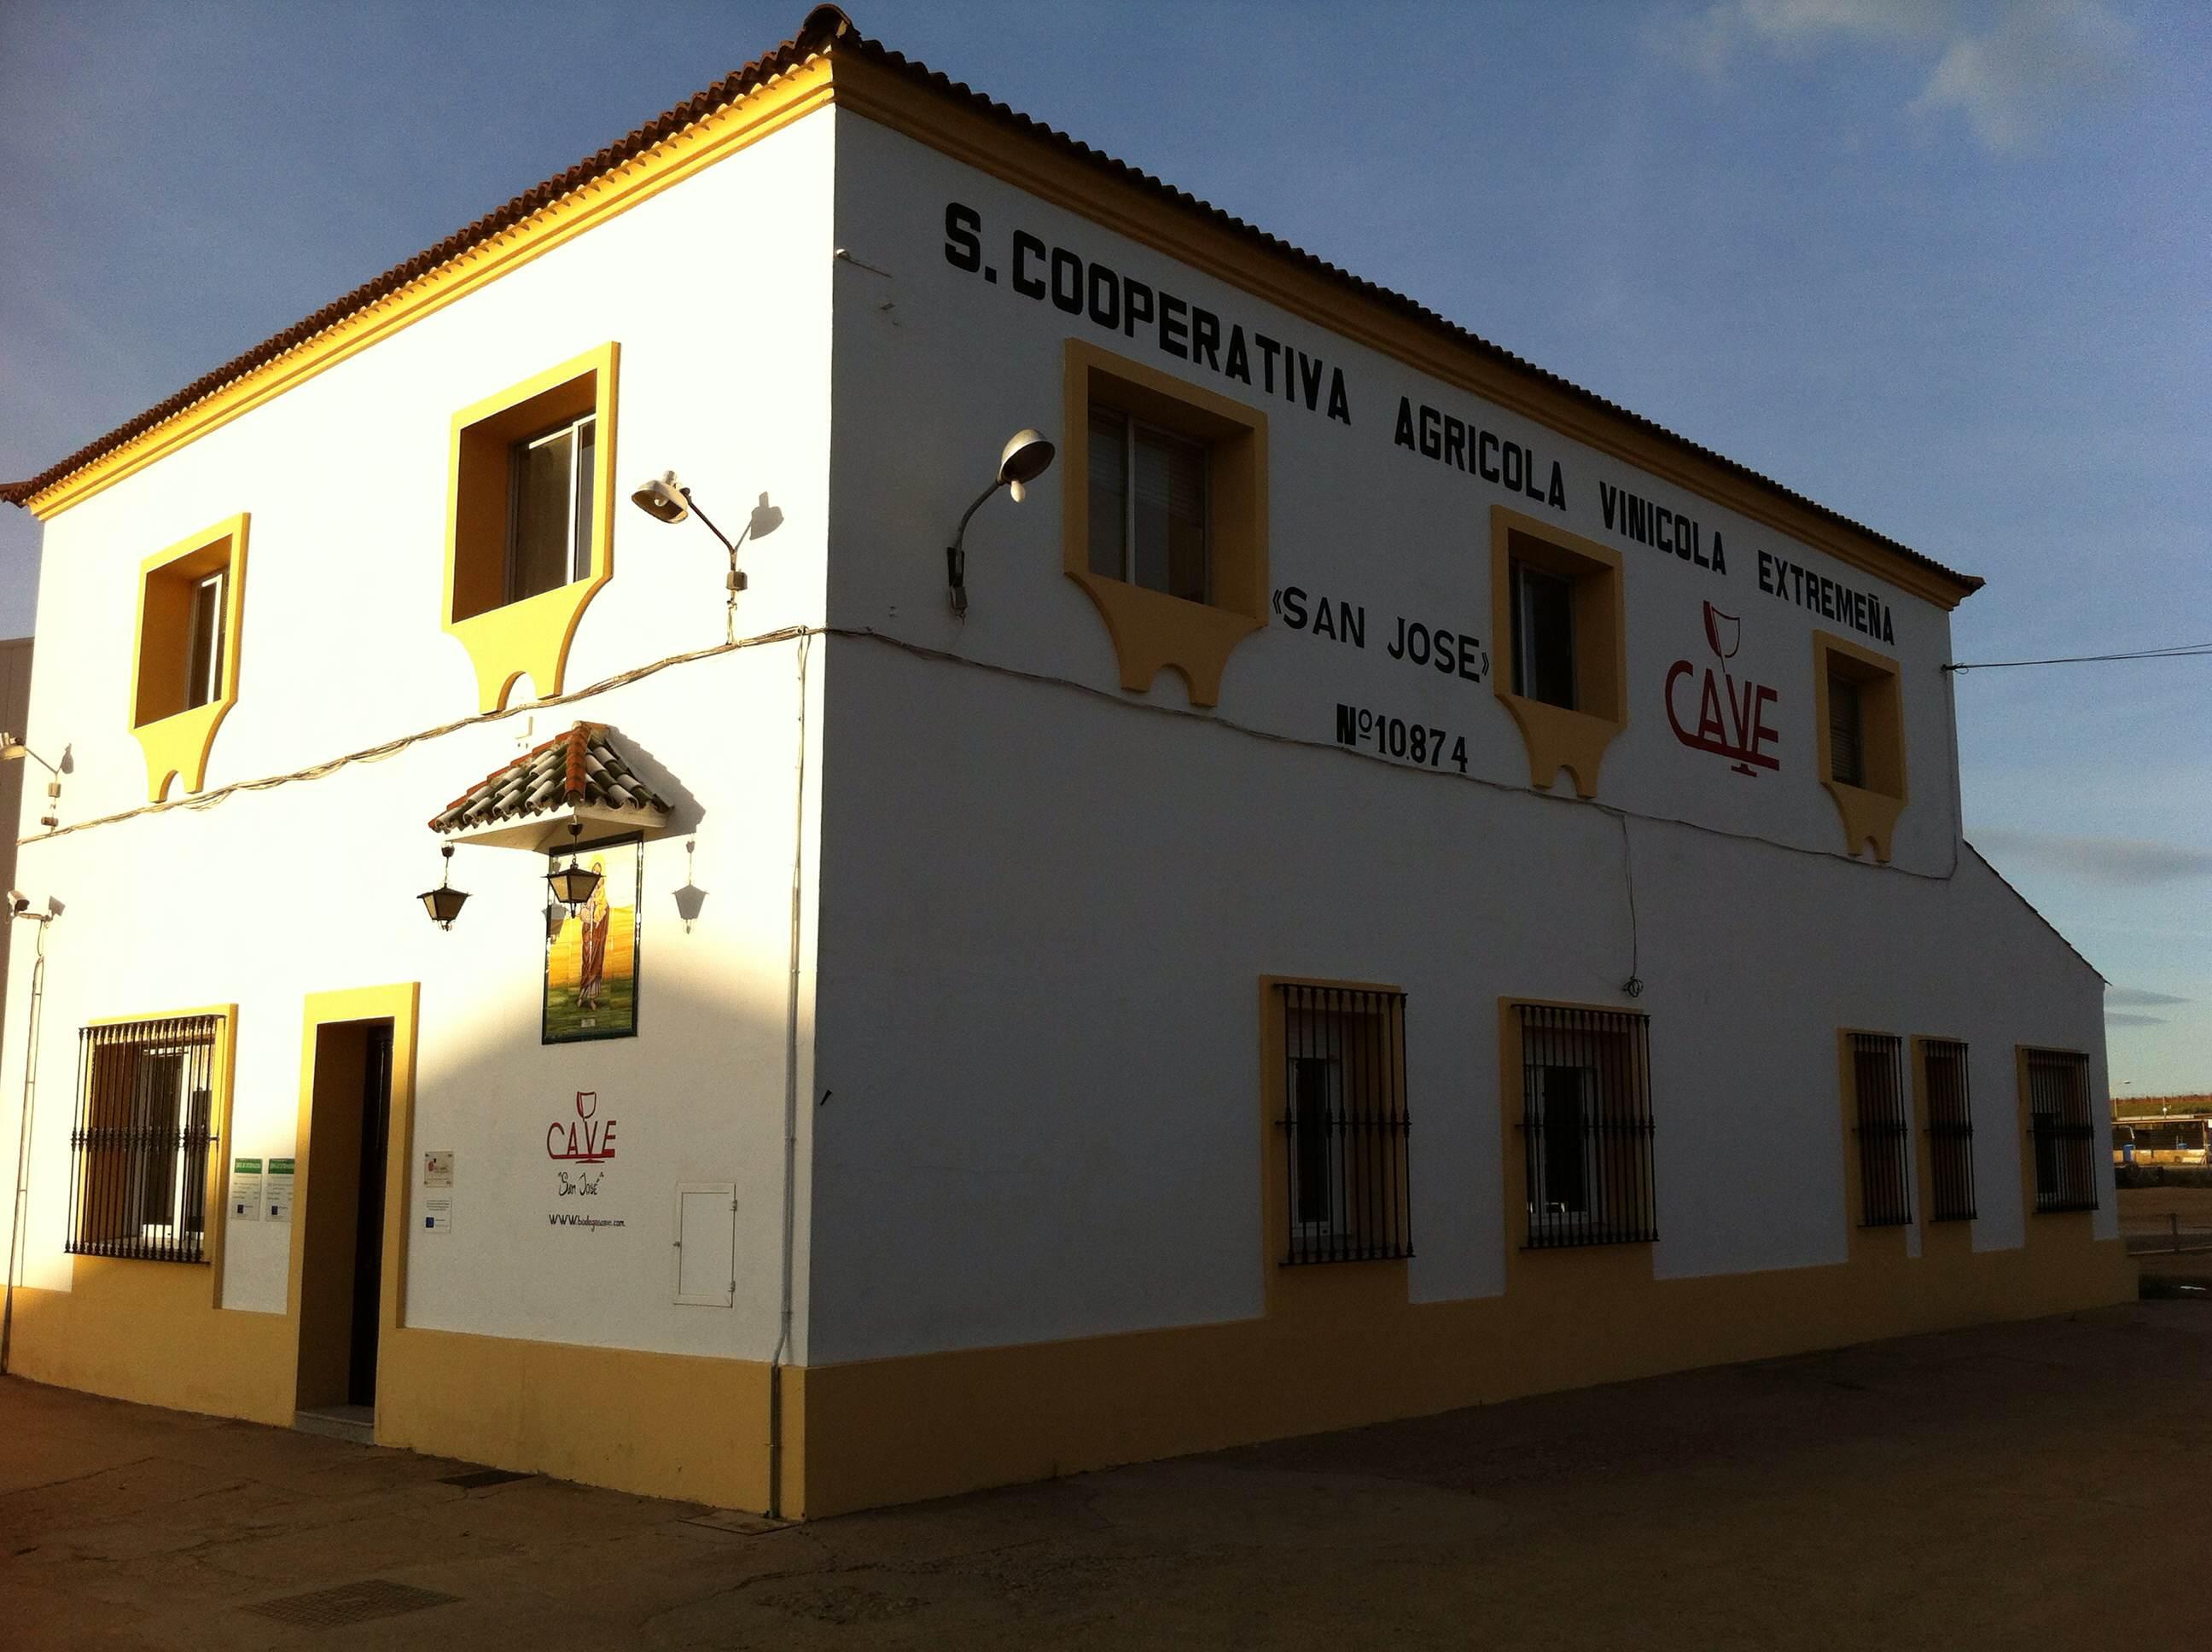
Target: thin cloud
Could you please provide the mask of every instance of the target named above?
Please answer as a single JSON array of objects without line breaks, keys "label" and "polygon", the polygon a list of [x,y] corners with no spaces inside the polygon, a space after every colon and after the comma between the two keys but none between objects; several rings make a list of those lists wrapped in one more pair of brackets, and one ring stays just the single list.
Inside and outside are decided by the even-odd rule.
[{"label": "thin cloud", "polygon": [[2124,1005],[2138,1007],[2170,1006],[2191,1002],[2187,998],[2130,987],[2108,987],[2106,995],[2106,1006]]},{"label": "thin cloud", "polygon": [[1698,10],[1662,13],[1647,31],[1650,43],[1663,54],[1692,64],[1717,82],[1747,54],[1760,52],[1799,60],[1837,46],[1875,46],[1914,60],[1934,59],[1925,84],[1905,112],[1923,118],[1959,114],[1984,150],[1998,155],[2026,151],[2063,121],[2124,97],[2133,85],[2139,60],[2136,30],[2100,0],[2024,0],[2002,9],[1993,26],[1978,33],[1969,27],[1969,9],[1958,0],[1718,0]]},{"label": "thin cloud", "polygon": [[2104,1017],[2106,1026],[2147,1026],[2167,1024],[2167,1018],[2130,1012],[2118,1012],[2107,1011]]},{"label": "thin cloud", "polygon": [[1951,41],[1912,110],[1919,113],[1958,110],[1984,148],[1996,153],[2015,153],[2031,147],[2053,126],[2073,114],[2124,95],[2134,78],[2136,38],[2134,27],[2090,0],[2045,0],[2008,11],[1996,28],[1982,36],[1962,36]]},{"label": "thin cloud", "polygon": [[2212,874],[2212,851],[2175,844],[2115,837],[2046,834],[1991,826],[1970,834],[1977,847],[2009,862],[2100,885],[2136,888],[2168,884]]}]

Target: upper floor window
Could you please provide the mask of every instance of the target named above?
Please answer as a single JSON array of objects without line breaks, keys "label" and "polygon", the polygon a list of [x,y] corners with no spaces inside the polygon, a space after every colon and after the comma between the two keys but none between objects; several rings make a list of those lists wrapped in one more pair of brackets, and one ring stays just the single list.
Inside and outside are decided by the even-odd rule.
[{"label": "upper floor window", "polygon": [[1594,796],[1604,750],[1626,725],[1622,559],[1619,552],[1498,505],[1492,510],[1492,633],[1509,651],[1493,677],[1494,690],[1524,735],[1534,785],[1549,789],[1565,768],[1581,797]]},{"label": "upper floor window", "polygon": [[461,410],[453,418],[444,626],[466,647],[477,674],[480,709],[499,710],[524,675],[540,699],[561,692],[568,652],[585,606],[611,576],[618,347],[611,342]]},{"label": "upper floor window", "polygon": [[1908,799],[1899,666],[1896,661],[1831,633],[1814,633],[1819,774],[1838,805],[1852,855],[1870,843],[1878,859],[1888,859],[1894,825]]},{"label": "upper floor window", "polygon": [[197,580],[191,587],[186,677],[184,696],[185,708],[198,708],[220,697],[226,629],[225,598],[228,573],[220,569]]},{"label": "upper floor window", "polygon": [[173,779],[181,778],[187,793],[201,790],[215,733],[237,697],[239,644],[248,518],[242,513],[179,543],[142,562],[131,701],[131,726],[146,756],[151,799],[161,800]]},{"label": "upper floor window", "polygon": [[1194,705],[1217,704],[1221,675],[1237,644],[1267,621],[1267,427],[1265,415],[1231,398],[1072,337],[1066,343],[1064,569],[1099,609],[1116,656],[1122,688],[1146,693],[1164,668],[1180,672]]},{"label": "upper floor window", "polygon": [[512,445],[511,452],[506,600],[513,603],[590,575],[597,418],[590,414]]},{"label": "upper floor window", "polygon": [[1828,681],[1828,722],[1830,749],[1830,778],[1842,783],[1859,787],[1867,784],[1864,759],[1863,710],[1857,683],[1831,671]]},{"label": "upper floor window", "polygon": [[1576,707],[1571,579],[1514,560],[1510,568],[1512,619],[1511,650],[1514,694],[1571,710]]},{"label": "upper floor window", "polygon": [[1194,603],[1206,603],[1211,591],[1207,527],[1206,450],[1203,444],[1149,425],[1109,406],[1095,404],[1090,408],[1089,452],[1090,566],[1092,572]]}]

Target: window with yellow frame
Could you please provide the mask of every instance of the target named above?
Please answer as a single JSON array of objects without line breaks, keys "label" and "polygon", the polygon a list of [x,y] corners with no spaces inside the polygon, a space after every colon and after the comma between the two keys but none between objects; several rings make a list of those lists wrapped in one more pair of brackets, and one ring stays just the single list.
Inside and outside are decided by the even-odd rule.
[{"label": "window with yellow frame", "polygon": [[540,698],[561,693],[567,656],[583,610],[611,575],[618,344],[609,343],[475,403],[453,416],[452,431],[444,629],[465,645],[476,671],[481,710],[499,710],[525,674]]},{"label": "window with yellow frame", "polygon": [[1238,641],[1266,624],[1267,616],[1267,425],[1263,412],[1073,338],[1066,345],[1064,567],[1098,608],[1112,638],[1124,689],[1146,693],[1160,671],[1171,667],[1183,675],[1194,705],[1218,704],[1221,676]]},{"label": "window with yellow frame", "polygon": [[1605,750],[1626,726],[1623,566],[1620,552],[1501,506],[1492,507],[1492,574],[1494,635],[1504,656],[1493,674],[1493,689],[1524,736],[1534,786],[1549,789],[1562,768],[1569,772],[1579,796],[1595,796]]},{"label": "window with yellow frame", "polygon": [[161,801],[172,780],[182,778],[185,793],[201,791],[215,734],[237,697],[248,516],[241,512],[148,558],[141,565],[131,695],[131,725],[146,757],[150,801]]},{"label": "window with yellow frame", "polygon": [[1830,632],[1815,631],[1813,637],[1818,762],[1821,781],[1835,800],[1845,832],[1847,852],[1855,856],[1869,846],[1879,860],[1889,860],[1894,826],[1908,799],[1899,668],[1897,661]]}]

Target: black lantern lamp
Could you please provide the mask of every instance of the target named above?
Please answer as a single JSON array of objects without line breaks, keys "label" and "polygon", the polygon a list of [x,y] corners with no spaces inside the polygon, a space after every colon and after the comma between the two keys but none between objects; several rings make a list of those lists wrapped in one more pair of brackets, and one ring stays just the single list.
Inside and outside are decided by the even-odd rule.
[{"label": "black lantern lamp", "polygon": [[581,822],[572,820],[570,829],[571,846],[568,865],[548,872],[546,880],[553,898],[573,912],[591,900],[599,884],[600,874],[577,864],[575,845],[581,834]]},{"label": "black lantern lamp", "polygon": [[453,844],[447,843],[441,848],[446,865],[440,886],[424,892],[420,896],[430,918],[442,930],[449,931],[468,898],[468,893],[450,886],[450,863],[453,852]]}]

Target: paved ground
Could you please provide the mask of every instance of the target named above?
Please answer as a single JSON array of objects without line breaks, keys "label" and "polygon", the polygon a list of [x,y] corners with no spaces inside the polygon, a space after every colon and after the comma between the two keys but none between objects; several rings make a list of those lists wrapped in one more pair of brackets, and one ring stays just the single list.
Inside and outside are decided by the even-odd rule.
[{"label": "paved ground", "polygon": [[[2212,1434],[2212,1303],[2173,1300],[1626,1385],[762,1533],[704,1510],[532,1479],[471,1491],[441,1482],[469,1467],[0,1381],[0,1644],[9,1648],[444,1647],[1164,1647],[1755,1649],[2203,1648],[2212,1643],[2201,1534]],[[345,1628],[302,1629],[250,1610],[306,1591],[381,1580],[457,1598]]]}]

